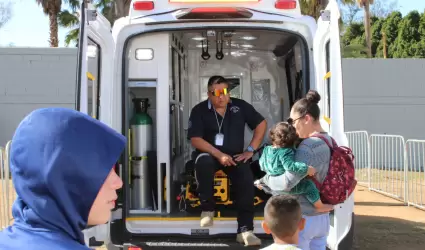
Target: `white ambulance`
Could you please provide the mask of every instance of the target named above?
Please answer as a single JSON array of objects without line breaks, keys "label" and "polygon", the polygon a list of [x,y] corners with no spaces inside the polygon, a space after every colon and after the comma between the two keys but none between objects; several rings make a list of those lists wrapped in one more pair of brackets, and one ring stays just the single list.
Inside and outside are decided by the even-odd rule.
[{"label": "white ambulance", "polygon": [[[202,229],[199,224],[199,201],[196,195],[196,184],[193,180],[191,160],[192,147],[187,139],[188,117],[193,106],[207,98],[207,80],[214,75],[222,75],[231,82],[230,95],[251,103],[267,120],[269,126],[288,117],[292,104],[310,89],[316,89],[322,97],[320,104],[323,125],[341,145],[347,145],[344,128],[343,99],[339,23],[340,13],[336,0],[329,0],[329,4],[317,21],[311,17],[301,15],[299,0],[156,0],[148,1],[132,0],[129,15],[116,21],[113,27],[91,4],[82,4],[78,62],[76,109],[91,115],[128,137],[129,143],[116,168],[124,183],[109,224],[86,229],[87,245],[105,241],[109,249],[191,249],[213,247],[238,248],[235,238],[237,224],[233,203],[231,184],[223,172],[217,171],[214,184],[217,207],[214,227]],[[331,214],[331,226],[327,248],[334,250],[350,250],[353,242],[354,203],[352,195]],[[263,239],[264,245],[270,242],[261,227],[264,205],[268,197],[257,189],[254,202],[256,209],[254,233]],[[253,132],[246,127],[245,142],[249,143]],[[251,164],[254,170],[259,156],[255,154]]]}]

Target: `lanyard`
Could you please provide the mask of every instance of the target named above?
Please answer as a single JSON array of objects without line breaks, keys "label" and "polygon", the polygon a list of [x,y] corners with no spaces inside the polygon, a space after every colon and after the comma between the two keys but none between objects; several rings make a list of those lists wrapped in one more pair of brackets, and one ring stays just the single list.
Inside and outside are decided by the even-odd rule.
[{"label": "lanyard", "polygon": [[222,119],[221,123],[219,123],[217,115],[217,112],[214,108],[216,120],[219,130],[218,134],[219,133],[220,135],[221,131],[222,125],[225,118],[225,116],[227,112],[227,105],[225,111],[225,112]]}]

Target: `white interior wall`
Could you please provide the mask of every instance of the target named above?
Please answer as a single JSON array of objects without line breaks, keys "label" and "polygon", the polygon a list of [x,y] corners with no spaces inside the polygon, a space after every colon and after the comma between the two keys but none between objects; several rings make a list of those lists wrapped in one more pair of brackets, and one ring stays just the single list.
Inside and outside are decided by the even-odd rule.
[{"label": "white interior wall", "polygon": [[[215,58],[215,51],[210,50],[211,58],[205,62],[201,57],[201,49],[197,50],[190,50],[189,55],[189,69],[188,73],[189,77],[190,90],[191,96],[189,104],[191,108],[206,98],[206,90],[207,79],[214,75],[221,75],[225,77],[235,76],[241,78],[240,97],[253,105],[255,109],[265,117],[268,123],[268,128],[271,128],[276,122],[281,120],[283,114],[285,116],[289,115],[289,111],[285,111],[282,115],[282,108],[281,101],[283,101],[285,107],[289,107],[289,101],[286,97],[281,100],[280,96],[286,96],[287,90],[285,69],[278,66],[276,58],[272,52],[256,51],[244,52],[247,54],[235,54],[230,56],[226,54],[222,61]],[[248,127],[245,131],[245,144],[248,145],[252,137],[252,133]],[[269,85],[269,90],[261,88],[262,85],[261,80],[266,81],[265,85]]]}]

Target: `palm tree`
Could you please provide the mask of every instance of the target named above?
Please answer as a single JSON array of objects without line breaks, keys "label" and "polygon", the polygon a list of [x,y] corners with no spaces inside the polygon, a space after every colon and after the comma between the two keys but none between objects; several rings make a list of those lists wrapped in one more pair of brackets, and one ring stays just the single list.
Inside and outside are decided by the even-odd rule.
[{"label": "palm tree", "polygon": [[299,2],[302,14],[305,15],[311,16],[315,19],[317,20],[319,18],[321,9],[324,9],[322,5],[321,4],[322,1],[318,0],[300,0]]},{"label": "palm tree", "polygon": [[370,59],[372,57],[372,53],[371,32],[371,27],[370,20],[371,14],[370,9],[370,5],[372,5],[374,1],[372,0],[357,0],[359,7],[364,9],[364,21],[365,33],[367,49],[368,49],[367,54]]},{"label": "palm tree", "polygon": [[42,7],[44,14],[48,16],[49,17],[50,29],[50,40],[49,38],[50,47],[58,47],[59,40],[58,39],[58,14],[60,13],[61,9],[62,1],[60,0],[36,0],[37,3]]},{"label": "palm tree", "polygon": [[[58,17],[59,25],[62,27],[70,29],[70,30],[65,37],[64,45],[67,46],[73,42],[77,42],[79,35],[79,13],[80,5],[79,0],[68,0],[69,10],[64,10],[59,13]],[[85,0],[94,4],[94,5],[112,24],[116,18],[114,13],[115,7],[114,3],[120,0]]]},{"label": "palm tree", "polygon": [[115,21],[117,19],[128,15],[130,6],[131,0],[104,0],[102,1],[110,2],[114,2],[112,6],[111,7],[115,17]]},{"label": "palm tree", "polygon": [[[300,0],[299,2],[302,14],[304,15],[308,15],[313,17],[317,20],[320,16],[320,11],[325,9],[328,4],[329,0]],[[354,3],[359,0],[337,0],[339,4],[345,5],[354,4]]]},{"label": "palm tree", "polygon": [[61,11],[58,15],[58,21],[60,26],[65,28],[69,28],[71,29],[65,37],[65,41],[64,42],[65,46],[68,46],[71,42],[76,41],[77,41],[79,34],[79,13],[78,11],[80,7],[80,3],[79,0],[68,0],[69,10],[65,10]]}]

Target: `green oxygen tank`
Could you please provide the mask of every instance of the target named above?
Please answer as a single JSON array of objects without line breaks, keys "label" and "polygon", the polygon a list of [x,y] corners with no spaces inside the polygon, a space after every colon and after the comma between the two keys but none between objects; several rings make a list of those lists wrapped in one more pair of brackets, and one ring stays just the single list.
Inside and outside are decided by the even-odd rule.
[{"label": "green oxygen tank", "polygon": [[153,122],[151,117],[148,115],[147,110],[149,106],[148,99],[146,98],[134,98],[133,101],[135,112],[130,122],[131,126],[131,142],[132,176],[132,197],[131,208],[137,210],[152,209],[152,192],[149,180],[149,173],[147,157],[147,152],[152,149],[152,126]]}]

